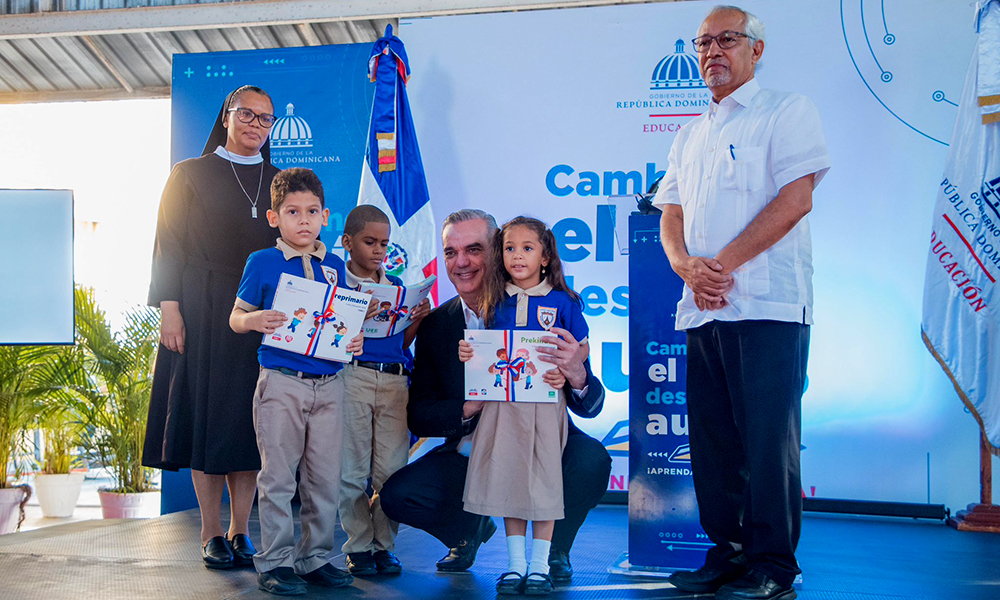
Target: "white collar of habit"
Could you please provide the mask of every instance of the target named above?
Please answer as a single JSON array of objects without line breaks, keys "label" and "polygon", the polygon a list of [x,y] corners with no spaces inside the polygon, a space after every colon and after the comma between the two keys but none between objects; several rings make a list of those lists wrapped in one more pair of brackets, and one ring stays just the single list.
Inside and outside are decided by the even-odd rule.
[{"label": "white collar of habit", "polygon": [[263,157],[259,152],[253,156],[244,156],[230,152],[220,145],[215,149],[214,154],[231,162],[243,165],[255,165],[263,162]]}]

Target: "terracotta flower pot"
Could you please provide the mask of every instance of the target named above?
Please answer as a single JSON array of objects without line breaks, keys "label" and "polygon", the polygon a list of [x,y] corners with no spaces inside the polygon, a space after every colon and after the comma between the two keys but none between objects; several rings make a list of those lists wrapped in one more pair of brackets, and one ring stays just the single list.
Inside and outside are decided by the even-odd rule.
[{"label": "terracotta flower pot", "polygon": [[64,518],[72,516],[81,492],[85,474],[81,473],[57,474],[37,474],[34,481],[35,489],[43,516],[49,518]]},{"label": "terracotta flower pot", "polygon": [[135,518],[148,518],[160,516],[160,491],[126,494],[101,490],[99,492],[103,518],[108,519]]},{"label": "terracotta flower pot", "polygon": [[10,533],[16,530],[19,524],[22,507],[22,504],[30,494],[30,491],[22,487],[12,487],[8,488],[0,488],[0,534],[5,534]]}]

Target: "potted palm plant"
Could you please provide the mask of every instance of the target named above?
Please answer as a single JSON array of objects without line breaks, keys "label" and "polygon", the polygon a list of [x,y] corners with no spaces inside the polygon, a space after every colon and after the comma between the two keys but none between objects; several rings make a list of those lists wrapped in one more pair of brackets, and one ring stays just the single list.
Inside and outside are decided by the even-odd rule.
[{"label": "potted palm plant", "polygon": [[16,530],[23,519],[23,509],[31,492],[26,484],[15,484],[20,477],[20,456],[25,446],[25,437],[28,429],[32,428],[45,406],[43,400],[47,395],[59,393],[64,390],[64,380],[73,375],[71,353],[67,348],[51,346],[0,346],[0,534]]},{"label": "potted palm plant", "polygon": [[152,483],[153,470],[143,466],[141,461],[152,380],[152,371],[159,340],[159,315],[154,309],[142,306],[130,309],[125,315],[125,324],[121,331],[113,331],[91,290],[77,288],[76,296],[77,344],[84,352],[84,370],[86,374],[77,389],[80,411],[89,430],[88,446],[110,473],[114,484],[111,488],[100,490],[104,518],[123,518],[155,516],[159,513],[159,492]]},{"label": "potted palm plant", "polygon": [[40,417],[38,424],[43,436],[41,468],[36,474],[34,480],[35,490],[43,516],[50,518],[62,518],[71,517],[78,501],[85,476],[84,472],[73,472],[73,468],[81,462],[80,457],[73,452],[82,443],[83,424],[69,403],[56,402]]}]

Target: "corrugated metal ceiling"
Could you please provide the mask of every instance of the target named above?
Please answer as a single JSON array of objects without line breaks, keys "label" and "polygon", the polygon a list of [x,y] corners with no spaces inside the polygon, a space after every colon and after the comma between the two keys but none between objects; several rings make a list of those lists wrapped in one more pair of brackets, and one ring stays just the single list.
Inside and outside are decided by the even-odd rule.
[{"label": "corrugated metal ceiling", "polygon": [[332,0],[321,1],[293,0],[0,0],[0,103],[16,103],[160,97],[169,97],[172,54],[373,42],[382,34],[386,25],[404,17],[649,2],[674,0]]},{"label": "corrugated metal ceiling", "polygon": [[[69,35],[12,39],[0,39],[0,103],[13,103],[159,97],[169,97],[171,76],[171,56],[175,54],[367,42],[373,42],[383,33],[386,22],[395,24],[395,20],[378,19],[263,26],[235,27],[93,35]],[[23,13],[27,5],[38,5],[38,0],[8,0],[0,5],[0,13]],[[126,2],[80,2],[72,3],[83,8],[113,8]],[[136,6],[138,2],[128,2],[128,6]]]}]

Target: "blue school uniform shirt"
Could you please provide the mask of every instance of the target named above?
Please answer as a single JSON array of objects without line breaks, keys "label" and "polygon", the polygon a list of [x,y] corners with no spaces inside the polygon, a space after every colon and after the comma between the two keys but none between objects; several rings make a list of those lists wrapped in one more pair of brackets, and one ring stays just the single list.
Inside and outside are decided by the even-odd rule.
[{"label": "blue school uniform shirt", "polygon": [[589,328],[585,320],[580,303],[576,301],[566,292],[554,290],[546,281],[525,291],[513,284],[508,284],[506,290],[508,296],[498,308],[491,327],[493,329],[549,330],[552,326],[567,329],[579,343],[585,343],[589,334]]},{"label": "blue school uniform shirt", "polygon": [[[403,349],[404,335],[404,330],[391,336],[380,338],[365,338],[363,353],[358,360],[366,362],[389,363],[401,363],[407,368],[412,368],[412,356],[408,349]],[[377,279],[361,279],[355,276],[349,269],[345,270],[346,276],[344,284],[352,289],[359,290],[361,282],[372,282],[385,285],[404,286],[402,280],[395,276],[387,274],[381,267],[376,275]]]},{"label": "blue school uniform shirt", "polygon": [[[255,252],[248,257],[237,295],[236,306],[250,312],[259,309],[269,310],[273,305],[275,290],[282,272],[316,281],[324,281],[332,285],[343,284],[345,280],[345,265],[342,259],[328,252],[324,244],[317,240],[315,250],[305,254],[292,248],[279,237],[276,246]],[[298,354],[270,346],[261,344],[258,351],[259,362],[264,368],[275,369],[284,368],[316,375],[334,375],[342,369],[342,363]]]}]

